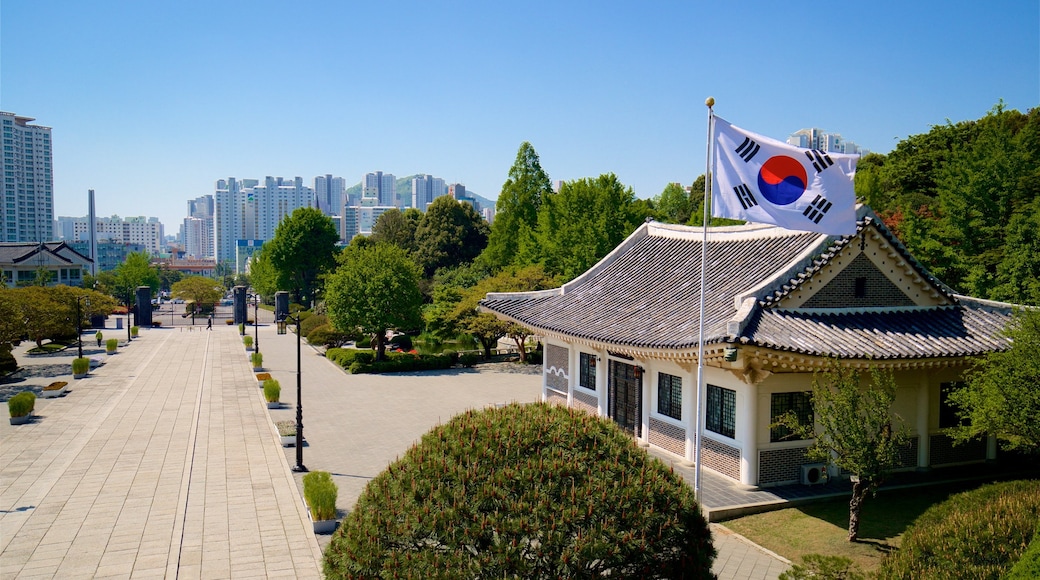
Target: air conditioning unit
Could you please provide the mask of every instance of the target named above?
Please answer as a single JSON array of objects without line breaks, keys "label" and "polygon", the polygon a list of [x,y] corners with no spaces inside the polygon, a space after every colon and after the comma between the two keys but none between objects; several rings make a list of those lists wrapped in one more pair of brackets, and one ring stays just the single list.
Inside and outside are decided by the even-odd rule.
[{"label": "air conditioning unit", "polygon": [[822,463],[816,464],[807,464],[801,465],[801,483],[804,485],[814,485],[826,483],[828,480],[828,474],[826,469],[826,465]]}]

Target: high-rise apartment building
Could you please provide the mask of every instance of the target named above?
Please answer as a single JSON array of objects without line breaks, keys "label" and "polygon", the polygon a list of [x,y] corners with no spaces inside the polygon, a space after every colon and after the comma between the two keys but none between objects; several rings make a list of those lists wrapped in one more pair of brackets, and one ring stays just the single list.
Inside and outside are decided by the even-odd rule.
[{"label": "high-rise apartment building", "polygon": [[383,206],[397,206],[396,193],[396,179],[394,175],[389,173],[385,174],[379,170],[375,172],[365,174],[362,180],[362,199],[368,198],[376,200],[376,205]]},{"label": "high-rise apartment building", "polygon": [[[165,244],[164,225],[155,217],[140,216],[123,218],[113,216],[96,218],[95,223],[95,230],[98,242],[139,245],[152,254],[159,254],[164,250]],[[57,221],[61,236],[66,242],[81,241],[90,242],[89,216],[77,217],[59,216]]]},{"label": "high-rise apartment building", "polygon": [[2,128],[3,154],[0,169],[3,175],[2,199],[0,199],[0,242],[44,242],[53,240],[53,181],[51,128],[29,123],[35,119],[0,111],[0,124]]},{"label": "high-rise apartment building", "polygon": [[827,132],[817,128],[809,128],[800,130],[790,135],[787,140],[788,144],[803,148],[819,150],[829,152],[855,154],[865,154],[870,151],[861,148],[851,141],[844,140],[840,134]]},{"label": "high-rise apartment building", "polygon": [[214,196],[214,256],[217,262],[235,264],[237,260],[237,240],[265,241],[273,238],[275,230],[282,219],[301,207],[314,207],[315,201],[314,189],[303,185],[302,177],[296,177],[292,180],[267,176],[262,185],[256,180],[237,180],[233,177],[217,181]]},{"label": "high-rise apartment building", "polygon": [[181,226],[180,239],[185,255],[196,258],[214,258],[214,238],[213,234],[214,222],[214,195],[205,195],[188,201],[188,215],[184,220]]},{"label": "high-rise apartment building", "polygon": [[417,208],[421,211],[425,211],[435,198],[445,194],[445,183],[443,179],[434,177],[430,175],[418,175],[412,178],[412,192],[411,207]]},{"label": "high-rise apartment building", "polygon": [[323,176],[318,176],[314,178],[314,191],[317,199],[318,207],[326,215],[333,215],[338,213],[344,202],[343,198],[346,188],[345,180],[341,177],[333,177],[330,173]]}]

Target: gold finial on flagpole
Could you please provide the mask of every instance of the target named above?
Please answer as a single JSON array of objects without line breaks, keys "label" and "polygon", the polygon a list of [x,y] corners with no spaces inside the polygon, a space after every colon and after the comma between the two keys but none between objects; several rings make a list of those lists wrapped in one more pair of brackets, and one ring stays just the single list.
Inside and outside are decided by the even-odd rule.
[{"label": "gold finial on flagpole", "polygon": [[715,101],[714,97],[709,96],[705,101],[705,105],[710,108],[714,107]]}]

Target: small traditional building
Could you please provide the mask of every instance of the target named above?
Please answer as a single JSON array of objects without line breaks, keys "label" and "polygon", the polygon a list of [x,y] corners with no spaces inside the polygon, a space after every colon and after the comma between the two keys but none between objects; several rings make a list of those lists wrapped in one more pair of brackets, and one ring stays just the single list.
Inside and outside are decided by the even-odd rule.
[{"label": "small traditional building", "polygon": [[[784,430],[770,427],[779,416],[793,410],[806,425],[814,420],[810,400],[813,372],[826,368],[834,359],[858,369],[876,367],[892,371],[898,388],[894,408],[912,434],[900,460],[904,469],[980,462],[997,456],[994,440],[955,446],[941,430],[957,423],[947,398],[974,357],[1009,346],[1001,333],[1012,317],[1014,305],[961,296],[932,276],[867,207],[859,206],[856,235],[832,236],[756,224],[708,229],[705,310],[704,400],[705,428],[701,451],[702,466],[742,484],[763,486],[813,481],[804,453],[810,441],[791,441]],[[562,287],[548,291],[488,294],[481,309],[525,326],[544,338],[543,398],[613,419],[641,442],[694,461],[703,229],[647,222],[587,272]]]},{"label": "small traditional building", "polygon": [[0,270],[3,276],[3,282],[10,287],[29,285],[36,282],[38,272],[45,271],[50,274],[49,285],[63,284],[70,286],[80,286],[82,282],[82,274],[89,269],[92,262],[90,258],[77,252],[64,242],[52,242],[40,243],[0,243]]}]

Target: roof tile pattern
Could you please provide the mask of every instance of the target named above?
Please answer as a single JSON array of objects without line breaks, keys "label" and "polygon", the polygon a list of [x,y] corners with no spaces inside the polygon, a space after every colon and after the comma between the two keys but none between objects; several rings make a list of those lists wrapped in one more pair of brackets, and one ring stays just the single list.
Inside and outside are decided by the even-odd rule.
[{"label": "roof tile pattern", "polygon": [[[649,235],[639,240],[627,251],[605,265],[595,267],[580,278],[562,294],[486,299],[480,303],[485,309],[504,315],[532,328],[610,344],[647,348],[677,349],[692,348],[697,346],[699,327],[701,241],[687,238]],[[734,314],[734,297],[768,278],[819,239],[819,234],[777,231],[778,235],[772,237],[708,242],[708,290],[705,308],[706,338],[716,341],[725,338],[726,323]]]},{"label": "roof tile pattern", "polygon": [[911,308],[886,311],[834,312],[773,309],[758,309],[740,338],[741,342],[787,351],[819,356],[835,356],[847,358],[904,359],[970,356],[1008,348],[1008,340],[994,329],[1003,329],[1011,320],[1012,308],[981,305],[964,300],[960,305],[929,308]]}]

